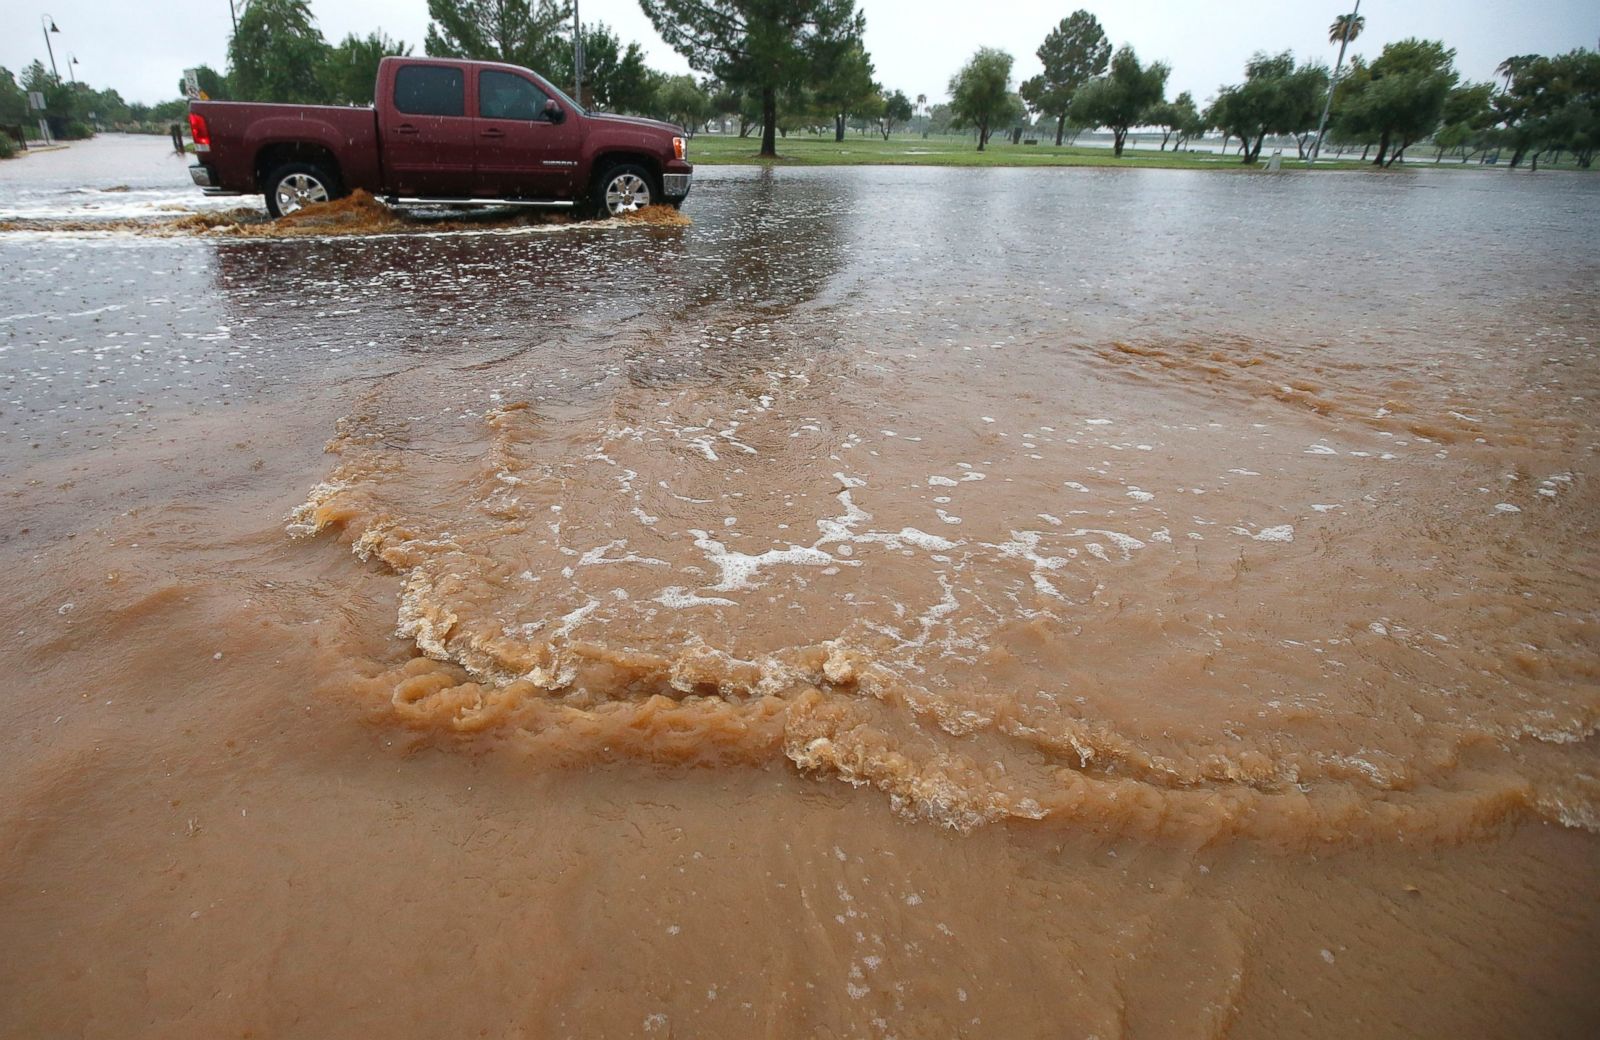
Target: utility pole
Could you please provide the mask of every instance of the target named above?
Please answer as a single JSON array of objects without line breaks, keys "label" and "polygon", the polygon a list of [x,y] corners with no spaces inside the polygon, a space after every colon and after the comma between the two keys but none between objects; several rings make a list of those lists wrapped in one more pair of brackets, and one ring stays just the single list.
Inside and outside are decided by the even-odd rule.
[{"label": "utility pole", "polygon": [[1341,40],[1340,49],[1334,70],[1330,80],[1326,101],[1319,123],[1316,139],[1307,160],[1308,168],[1317,160],[1331,110],[1331,103],[1338,80],[1339,73],[1354,24],[1359,12],[1360,0],[1356,0],[1355,7],[1345,25]]},{"label": "utility pole", "polygon": [[49,14],[41,14],[41,22],[51,64],[52,74],[59,82],[59,75],[56,65],[50,40],[50,34],[60,32]]},{"label": "utility pole", "polygon": [[583,105],[582,85],[583,77],[583,47],[578,0],[573,1],[573,27],[574,37],[573,41],[574,55],[574,98],[580,106]]},{"label": "utility pole", "polygon": [[234,37],[238,35],[238,16],[236,0],[229,0],[230,12],[232,20]]}]

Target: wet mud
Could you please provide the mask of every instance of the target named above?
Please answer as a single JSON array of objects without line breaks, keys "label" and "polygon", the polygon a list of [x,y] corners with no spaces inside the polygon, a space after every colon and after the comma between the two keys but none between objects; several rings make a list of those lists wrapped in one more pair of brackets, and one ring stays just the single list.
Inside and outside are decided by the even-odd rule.
[{"label": "wet mud", "polygon": [[[0,233],[32,232],[43,233],[130,233],[153,237],[219,236],[247,239],[277,239],[340,236],[361,236],[472,231],[504,231],[520,229],[569,226],[578,222],[566,212],[500,208],[482,211],[425,209],[412,211],[390,208],[365,191],[357,190],[341,198],[274,219],[258,207],[185,213],[169,217],[152,216],[99,219],[47,217],[0,220]],[[672,206],[653,205],[619,218],[622,222],[664,227],[689,227],[693,221]]]},{"label": "wet mud", "polygon": [[[683,233],[433,237],[0,241],[21,274],[0,318],[9,600],[0,609],[17,689],[0,746],[13,796],[0,813],[0,1033],[88,1035],[959,1036],[1589,1036],[1600,1020],[1592,983],[1600,969],[1600,580],[1595,267],[1579,244],[1588,182],[1241,178],[1067,171],[733,171],[698,183]],[[1414,244],[1404,281],[1373,258],[1396,235]],[[1317,252],[1271,229],[1324,213]],[[1242,252],[1219,248],[1247,206],[1261,219]],[[939,207],[936,221],[891,206],[909,193]],[[1445,226],[1524,259],[1508,268]]]}]

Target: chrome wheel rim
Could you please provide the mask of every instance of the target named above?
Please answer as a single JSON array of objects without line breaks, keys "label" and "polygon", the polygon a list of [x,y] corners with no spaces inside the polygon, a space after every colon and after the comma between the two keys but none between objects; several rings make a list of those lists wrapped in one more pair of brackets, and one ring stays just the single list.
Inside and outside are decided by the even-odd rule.
[{"label": "chrome wheel rim", "polygon": [[630,213],[651,204],[651,197],[649,185],[644,179],[633,173],[624,173],[610,180],[606,188],[605,197],[608,213],[614,216]]},{"label": "chrome wheel rim", "polygon": [[317,178],[307,173],[293,173],[279,181],[275,194],[277,204],[280,214],[286,215],[300,210],[309,205],[327,202],[329,198],[327,187]]}]

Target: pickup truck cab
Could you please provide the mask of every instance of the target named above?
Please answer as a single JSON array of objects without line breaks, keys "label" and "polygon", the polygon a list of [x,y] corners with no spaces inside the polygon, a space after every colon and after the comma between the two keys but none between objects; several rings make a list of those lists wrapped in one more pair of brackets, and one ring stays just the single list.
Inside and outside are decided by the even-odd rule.
[{"label": "pickup truck cab", "polygon": [[263,194],[274,217],[362,188],[392,205],[531,206],[571,209],[599,217],[620,215],[653,203],[680,205],[689,191],[693,168],[686,160],[686,134],[669,123],[588,112],[545,79],[526,69],[505,64],[430,58],[387,57],[380,64],[373,107],[355,107],[192,101],[189,116],[197,160],[190,168],[192,180],[208,195]]}]

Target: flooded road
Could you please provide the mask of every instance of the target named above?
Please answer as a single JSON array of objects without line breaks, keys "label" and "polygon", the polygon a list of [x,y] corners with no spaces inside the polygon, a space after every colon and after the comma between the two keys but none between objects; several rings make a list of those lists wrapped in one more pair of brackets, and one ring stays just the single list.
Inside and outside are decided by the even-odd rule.
[{"label": "flooded road", "polygon": [[[6,501],[8,715],[0,750],[11,793],[0,819],[0,1033],[105,1036],[1076,1036],[1592,1035],[1600,1021],[1600,762],[1597,283],[1593,178],[1465,173],[1287,176],[1150,171],[727,168],[698,174],[688,228],[569,226],[245,242],[73,232],[0,235],[0,490]],[[34,212],[72,215],[39,186]]]}]

